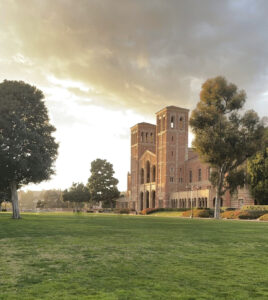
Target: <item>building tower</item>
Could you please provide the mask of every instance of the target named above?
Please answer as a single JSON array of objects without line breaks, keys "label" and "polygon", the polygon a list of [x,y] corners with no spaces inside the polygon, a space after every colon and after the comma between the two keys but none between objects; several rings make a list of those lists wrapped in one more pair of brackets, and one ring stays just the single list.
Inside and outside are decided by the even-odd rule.
[{"label": "building tower", "polygon": [[169,106],[156,113],[156,146],[157,168],[157,191],[158,207],[169,207],[169,194],[181,190],[185,188],[185,162],[188,158],[188,118],[189,110],[173,106]]},{"label": "building tower", "polygon": [[131,202],[130,207],[134,209],[140,210],[139,203],[139,199],[141,179],[142,174],[141,173],[141,169],[139,160],[145,151],[148,150],[155,153],[156,126],[152,124],[143,122],[144,123],[139,123],[132,127],[131,128],[131,170],[129,182],[129,198]]}]

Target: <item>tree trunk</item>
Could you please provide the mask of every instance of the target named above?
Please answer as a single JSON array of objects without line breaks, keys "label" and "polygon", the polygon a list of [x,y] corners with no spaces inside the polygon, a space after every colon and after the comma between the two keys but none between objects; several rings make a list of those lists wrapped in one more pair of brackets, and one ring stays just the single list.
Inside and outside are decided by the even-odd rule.
[{"label": "tree trunk", "polygon": [[19,219],[21,218],[19,210],[18,195],[17,190],[17,186],[16,182],[12,181],[10,185],[11,192],[11,196],[12,206],[13,214],[12,218],[15,219]]},{"label": "tree trunk", "polygon": [[220,217],[220,190],[218,186],[216,189],[216,193],[215,204],[214,217],[215,219],[219,219]]},{"label": "tree trunk", "polygon": [[220,219],[220,201],[223,183],[223,179],[224,173],[223,175],[222,168],[219,172],[218,183],[217,182],[216,193],[215,203],[214,218],[216,219]]}]

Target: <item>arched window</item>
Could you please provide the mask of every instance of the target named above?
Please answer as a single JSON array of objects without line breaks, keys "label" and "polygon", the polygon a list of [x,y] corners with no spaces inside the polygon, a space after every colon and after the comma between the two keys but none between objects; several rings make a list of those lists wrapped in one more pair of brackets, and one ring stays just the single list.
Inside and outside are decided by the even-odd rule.
[{"label": "arched window", "polygon": [[144,142],[144,132],[141,132],[141,142]]},{"label": "arched window", "polygon": [[179,129],[183,129],[183,124],[184,126],[183,121],[183,117],[180,117],[179,120]]},{"label": "arched window", "polygon": [[146,163],[146,183],[149,183],[150,181],[150,163],[148,160]]},{"label": "arched window", "polygon": [[150,142],[153,143],[153,133],[150,133]]},{"label": "arched window", "polygon": [[145,141],[148,142],[148,132],[146,132],[146,134],[145,137],[146,135]]},{"label": "arched window", "polygon": [[149,191],[146,191],[146,208],[149,208],[150,204],[149,206]]},{"label": "arched window", "polygon": [[141,172],[141,184],[144,184],[144,170],[142,167]]},{"label": "arched window", "polygon": [[175,120],[174,116],[171,116],[171,119],[170,126],[173,130],[175,123],[174,118]]},{"label": "arched window", "polygon": [[202,172],[200,167],[198,170],[198,181],[201,181],[202,179]]},{"label": "arched window", "polygon": [[140,210],[143,210],[143,192],[141,192],[140,195]]},{"label": "arched window", "polygon": [[155,182],[156,180],[156,166],[154,165],[152,169],[152,182]]},{"label": "arched window", "polygon": [[152,208],[155,208],[155,192],[153,189],[152,194]]},{"label": "arched window", "polygon": [[190,170],[189,173],[189,181],[191,184],[192,180],[192,170]]}]

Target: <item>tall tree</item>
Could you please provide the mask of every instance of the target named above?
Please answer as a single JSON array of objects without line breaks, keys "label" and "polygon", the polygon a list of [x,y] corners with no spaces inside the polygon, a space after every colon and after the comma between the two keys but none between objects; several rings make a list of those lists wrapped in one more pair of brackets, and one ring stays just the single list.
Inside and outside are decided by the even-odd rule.
[{"label": "tall tree", "polygon": [[96,202],[102,201],[104,205],[109,205],[112,209],[115,200],[119,197],[120,193],[117,188],[118,180],[112,176],[114,175],[113,165],[104,159],[97,159],[91,162],[91,166],[91,170],[90,168],[91,175],[88,181],[88,187],[91,195],[91,199]]},{"label": "tall tree", "polygon": [[249,159],[248,164],[248,181],[250,188],[251,193],[254,198],[256,203],[260,205],[268,205],[268,128],[265,128],[265,133],[262,145],[261,150],[256,153],[253,157]]},{"label": "tall tree", "polygon": [[13,218],[20,218],[17,189],[22,185],[30,183],[38,183],[49,178],[54,173],[53,168],[53,163],[57,156],[58,145],[52,135],[55,129],[49,122],[48,113],[43,100],[44,96],[42,92],[35,87],[20,81],[5,81],[0,84],[0,182],[7,181],[11,192],[11,198],[13,210]]},{"label": "tall tree", "polygon": [[238,168],[257,151],[263,134],[263,127],[260,122],[257,114],[252,110],[241,114],[240,111],[242,109],[246,99],[246,95],[244,91],[238,91],[237,86],[231,83],[228,83],[224,77],[219,76],[215,78],[209,79],[202,85],[202,89],[200,95],[200,99],[195,110],[191,113],[190,123],[195,137],[193,144],[203,161],[209,164],[213,169],[211,177],[212,184],[216,189],[216,196],[214,217],[219,219],[220,213],[220,197],[229,189],[234,189],[235,187],[243,185],[244,179],[243,169]]},{"label": "tall tree", "polygon": [[88,188],[82,183],[73,183],[71,187],[67,190],[64,190],[62,195],[63,197],[63,201],[68,201],[74,203],[76,211],[86,202],[89,202],[90,200],[90,194]]}]

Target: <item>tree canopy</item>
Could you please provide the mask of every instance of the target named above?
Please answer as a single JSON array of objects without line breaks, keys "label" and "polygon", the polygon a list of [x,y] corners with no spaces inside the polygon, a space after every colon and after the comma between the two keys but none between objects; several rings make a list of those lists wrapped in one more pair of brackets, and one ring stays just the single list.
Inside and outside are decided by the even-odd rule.
[{"label": "tree canopy", "polygon": [[81,207],[85,202],[89,202],[90,200],[90,194],[88,188],[82,183],[73,183],[71,187],[67,190],[64,190],[62,195],[63,197],[63,201],[67,201],[71,202],[75,204],[75,208]]},{"label": "tree canopy", "polygon": [[260,205],[268,205],[268,128],[266,128],[265,133],[260,151],[257,152],[253,157],[249,159],[248,164],[248,181],[250,188],[251,193],[254,198],[256,203]]},{"label": "tree canopy", "polygon": [[240,111],[243,107],[246,100],[246,95],[244,91],[239,91],[236,85],[227,82],[224,77],[219,76],[215,78],[209,79],[202,85],[202,89],[200,95],[200,100],[191,115],[190,122],[195,137],[193,144],[203,161],[209,164],[213,169],[211,179],[212,183],[216,188],[215,217],[219,219],[220,207],[219,202],[222,195],[229,189],[233,189],[239,185],[243,185],[244,177],[243,169],[239,168],[243,163],[257,151],[263,134],[263,129],[258,116],[255,112],[251,110],[241,114]]},{"label": "tree canopy", "polygon": [[120,194],[117,187],[118,181],[113,175],[114,175],[113,165],[104,159],[97,159],[92,161],[90,170],[91,174],[90,178],[88,180],[88,187],[91,195],[91,199],[96,202],[102,201],[104,205],[108,205],[112,208],[115,201],[119,196]]},{"label": "tree canopy", "polygon": [[57,156],[58,145],[52,135],[55,129],[49,122],[48,112],[43,100],[44,100],[43,92],[35,87],[20,81],[5,81],[0,84],[0,182],[4,182],[11,188],[11,194],[13,210],[13,218],[20,218],[18,203],[17,190],[19,186],[31,183],[38,183],[49,178],[54,173],[53,164]]}]

